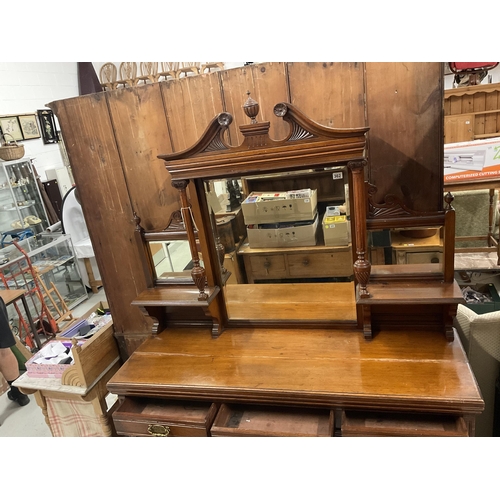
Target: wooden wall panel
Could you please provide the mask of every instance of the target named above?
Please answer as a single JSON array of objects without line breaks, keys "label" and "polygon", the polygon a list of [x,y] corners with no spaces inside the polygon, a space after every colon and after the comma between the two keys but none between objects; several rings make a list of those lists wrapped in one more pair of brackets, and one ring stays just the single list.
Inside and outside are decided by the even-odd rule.
[{"label": "wooden wall panel", "polygon": [[211,73],[160,82],[159,84],[162,92],[168,119],[169,131],[171,138],[173,152],[181,151],[193,145],[201,136],[209,124],[216,115],[224,111],[220,87],[219,72]]},{"label": "wooden wall panel", "polygon": [[51,103],[49,106],[57,116],[65,142],[91,240],[114,322],[114,328],[118,335],[125,332],[140,333],[150,333],[152,324],[137,308],[130,305],[133,299],[147,286],[140,261],[137,247],[133,237],[134,227],[131,204],[107,104],[107,94],[99,93]]},{"label": "wooden wall panel", "polygon": [[284,139],[289,131],[288,126],[282,119],[274,115],[273,110],[276,104],[289,101],[289,97],[285,63],[272,63],[258,64],[221,72],[221,77],[223,96],[226,111],[233,115],[233,122],[229,129],[231,145],[239,145],[242,141],[242,136],[238,129],[240,125],[250,124],[250,120],[245,114],[242,106],[247,99],[247,91],[251,92],[251,97],[259,103],[260,109],[257,118],[259,122],[270,121],[270,137],[275,140]]},{"label": "wooden wall panel", "polygon": [[366,63],[367,118],[369,127],[370,182],[374,183],[378,189],[376,201],[380,203],[387,194],[394,194],[403,200],[408,208],[419,211],[434,211],[443,209],[442,191],[443,187],[443,72],[442,63]]},{"label": "wooden wall panel", "polygon": [[133,209],[141,219],[141,225],[147,230],[162,229],[166,227],[171,213],[181,207],[178,195],[171,187],[171,178],[162,161],[156,156],[172,151],[160,87],[158,83],[126,88],[107,93],[112,123],[121,159],[123,170],[130,195]]},{"label": "wooden wall panel", "polygon": [[351,127],[361,127],[366,126],[364,76],[364,63],[312,62],[314,63],[287,63],[289,79],[291,102],[312,119],[325,126],[340,128]]}]

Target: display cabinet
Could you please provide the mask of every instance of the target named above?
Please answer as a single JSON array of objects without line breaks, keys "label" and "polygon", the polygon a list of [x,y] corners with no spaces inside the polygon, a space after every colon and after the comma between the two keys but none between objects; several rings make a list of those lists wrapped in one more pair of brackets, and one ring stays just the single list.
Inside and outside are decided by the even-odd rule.
[{"label": "display cabinet", "polygon": [[38,234],[48,227],[48,219],[30,158],[24,158],[19,160],[0,162],[0,221],[1,243],[2,247],[16,235],[21,232],[21,236],[26,236]]},{"label": "display cabinet", "polygon": [[[20,241],[18,243],[31,261],[31,265],[43,281],[47,289],[56,288],[68,307],[73,308],[87,298],[87,293],[82,281],[70,235],[50,235],[45,233],[41,235],[36,235]],[[0,287],[4,288],[15,289],[25,288],[30,289],[34,285],[32,275],[22,262],[26,257],[11,243],[0,249]]]}]

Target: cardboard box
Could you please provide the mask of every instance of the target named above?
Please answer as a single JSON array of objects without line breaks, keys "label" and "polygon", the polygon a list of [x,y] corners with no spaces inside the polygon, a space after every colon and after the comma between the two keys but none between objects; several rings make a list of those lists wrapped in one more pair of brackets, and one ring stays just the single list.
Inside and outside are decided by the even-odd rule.
[{"label": "cardboard box", "polygon": [[243,213],[244,220],[246,225],[257,224],[303,221],[310,221],[314,220],[317,209],[317,190],[311,190],[311,197],[301,197],[289,199],[283,199],[284,193],[275,193],[253,192],[244,200],[241,206]]},{"label": "cardboard box", "polygon": [[500,139],[497,138],[457,143],[445,144],[444,149],[444,183],[450,182],[474,180],[494,178],[500,176]]},{"label": "cardboard box", "polygon": [[80,317],[76,318],[72,321],[64,325],[64,327],[61,332],[58,333],[55,338],[57,340],[67,340],[71,338],[71,334],[68,334],[70,331],[84,324],[88,324],[88,321],[86,321],[91,315],[99,309],[102,311],[109,311],[109,307],[108,303],[104,301],[100,301],[100,302],[91,307],[84,313]]},{"label": "cardboard box", "polygon": [[480,293],[485,295],[489,298],[491,298],[491,302],[476,302],[478,303],[469,302],[464,305],[478,314],[483,314],[491,312],[500,310],[500,297],[495,287],[491,282],[489,284],[462,286],[461,287],[462,290],[470,288]]},{"label": "cardboard box", "polygon": [[338,215],[334,216],[329,216],[326,212],[322,223],[325,246],[345,246],[349,244],[350,236],[350,232],[349,230],[350,224],[345,215],[343,216]]},{"label": "cardboard box", "polygon": [[[49,353],[53,345],[62,343],[70,352],[72,345],[72,341],[67,341],[63,342],[55,340],[48,342],[32,357],[25,363],[26,369],[28,376],[36,378],[61,378],[64,372],[74,364],[74,360],[69,364],[50,364],[38,363],[38,361],[46,357]],[[78,345],[82,345],[84,343],[79,341]]]},{"label": "cardboard box", "polygon": [[247,227],[248,242],[251,248],[275,248],[301,246],[312,246],[316,245],[316,234],[318,226],[318,215],[313,220],[291,223],[284,223],[251,225]]}]

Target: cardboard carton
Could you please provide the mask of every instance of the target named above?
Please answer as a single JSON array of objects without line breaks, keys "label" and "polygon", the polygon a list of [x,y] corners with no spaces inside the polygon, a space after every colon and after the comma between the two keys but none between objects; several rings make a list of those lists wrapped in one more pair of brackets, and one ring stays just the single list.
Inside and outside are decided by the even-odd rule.
[{"label": "cardboard carton", "polygon": [[300,197],[284,199],[284,193],[275,193],[253,192],[241,204],[245,225],[286,222],[305,221],[310,221],[314,220],[317,209],[317,190],[311,190],[311,197]]},{"label": "cardboard carton", "polygon": [[325,246],[345,246],[349,244],[350,237],[349,228],[349,222],[346,216],[334,215],[336,216],[330,216],[326,212],[322,222]]},{"label": "cardboard carton", "polygon": [[468,142],[445,144],[444,149],[444,182],[468,181],[473,180],[492,179],[500,177],[500,138],[491,138],[493,139],[476,140]]},{"label": "cardboard carton", "polygon": [[318,226],[318,215],[313,219],[315,220],[290,223],[283,223],[252,225],[247,227],[248,242],[251,248],[275,248],[301,246],[312,246],[316,245],[316,234]]}]

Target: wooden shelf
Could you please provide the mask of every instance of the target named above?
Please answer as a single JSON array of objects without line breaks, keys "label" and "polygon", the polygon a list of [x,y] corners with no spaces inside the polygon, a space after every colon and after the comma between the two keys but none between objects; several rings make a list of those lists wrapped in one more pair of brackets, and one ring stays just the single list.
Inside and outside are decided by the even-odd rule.
[{"label": "wooden shelf", "polygon": [[172,306],[179,307],[208,306],[220,291],[219,287],[207,287],[205,290],[208,296],[206,300],[198,300],[199,293],[199,289],[189,286],[170,286],[166,287],[158,287],[144,290],[130,305],[146,307],[155,307],[157,306],[164,307]]},{"label": "wooden shelf", "polygon": [[398,283],[375,283],[368,285],[368,290],[371,296],[367,298],[358,297],[357,303],[363,305],[386,304],[457,304],[464,303],[463,295],[457,283],[443,283],[434,281],[424,282],[417,282],[410,281]]}]

